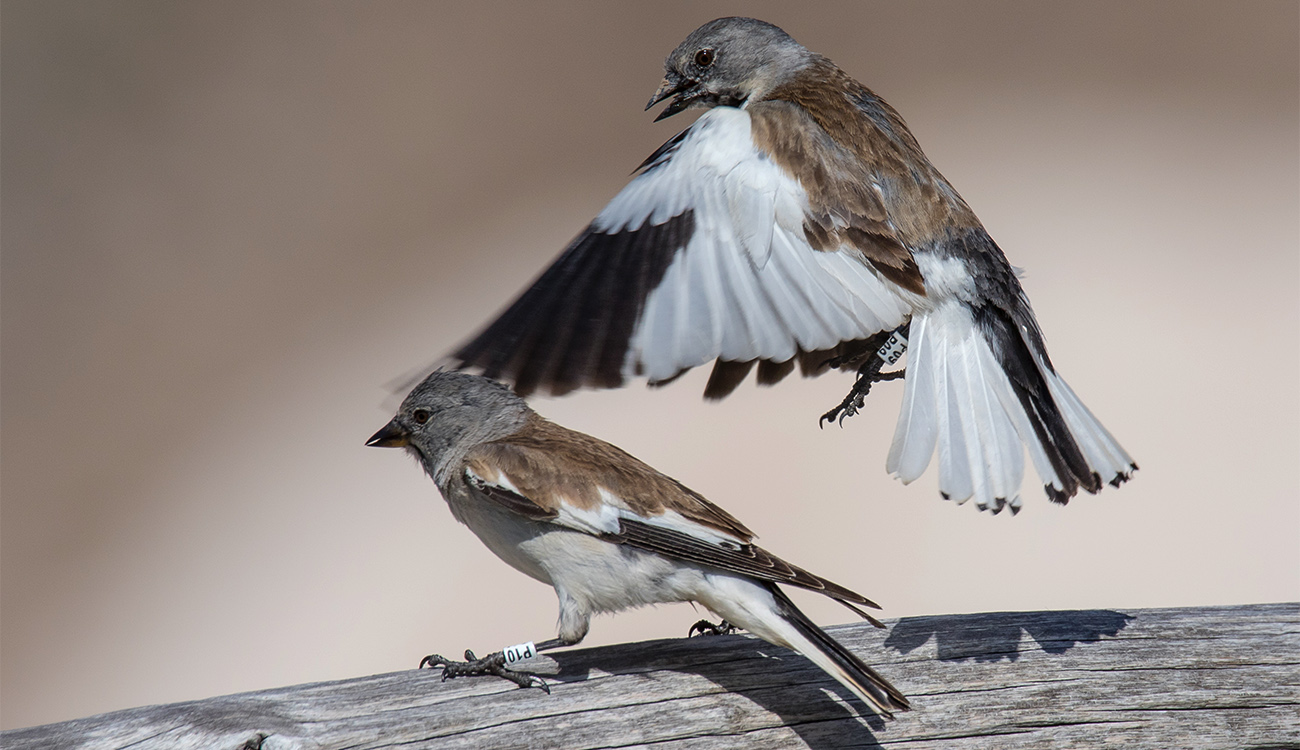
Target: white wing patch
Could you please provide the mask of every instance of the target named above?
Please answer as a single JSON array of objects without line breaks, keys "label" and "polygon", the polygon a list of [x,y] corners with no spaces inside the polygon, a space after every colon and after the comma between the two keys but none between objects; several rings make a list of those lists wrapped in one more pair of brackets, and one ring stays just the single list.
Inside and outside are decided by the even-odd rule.
[{"label": "white wing patch", "polygon": [[619,520],[621,513],[619,509],[607,503],[601,503],[590,509],[581,509],[561,498],[558,516],[554,522],[572,529],[595,535],[610,533],[616,533],[620,530]]},{"label": "white wing patch", "polygon": [[[594,535],[609,533],[617,533],[620,529],[619,520],[623,513],[628,513],[624,502],[603,488],[599,488],[601,500],[594,508],[586,509],[580,507],[564,496],[556,496],[557,504],[557,515],[552,522],[571,529]],[[471,485],[495,487],[523,497],[529,497],[513,483],[505,472],[498,470],[494,479],[486,479],[467,467],[465,473]],[[536,503],[537,498],[527,498]]]},{"label": "white wing patch", "polygon": [[682,533],[703,541],[729,549],[736,550],[748,542],[733,535],[699,524],[672,510],[665,510],[662,514],[646,517],[628,512],[622,516],[632,520]]},{"label": "white wing patch", "polygon": [[717,358],[742,362],[751,359],[789,360],[800,348],[811,352],[898,326],[910,312],[910,306],[872,270],[856,250],[817,252],[807,243],[802,227],[808,204],[804,188],[754,145],[749,114],[734,107],[715,107],[699,118],[666,160],[642,173],[605,207],[592,226],[607,233],[662,222],[692,210],[695,230],[685,248],[677,253],[659,285],[648,295],[624,361],[623,374],[660,380]]},{"label": "white wing patch", "polygon": [[[563,496],[556,497],[558,501],[557,516],[551,522],[574,530],[594,535],[617,534],[621,530],[620,521],[626,519],[679,532],[703,541],[730,549],[736,550],[748,542],[733,535],[696,523],[670,508],[657,515],[645,516],[632,511],[624,500],[604,487],[597,486],[600,501],[595,507],[587,509],[581,508]],[[503,471],[493,480],[485,480],[470,469],[466,469],[466,475],[471,478],[471,483],[495,486],[522,496],[522,492],[512,483]]]},{"label": "white wing patch", "polygon": [[471,468],[467,467],[465,470],[465,475],[471,485],[491,486],[495,486],[521,496],[523,495],[518,488],[513,484],[505,473],[498,470],[495,477],[490,479],[481,476]]},{"label": "white wing patch", "polygon": [[[736,550],[747,542],[732,535],[701,525],[672,510],[665,510],[658,515],[644,516],[632,511],[624,500],[602,486],[597,486],[600,502],[591,508],[581,508],[565,496],[557,496],[557,516],[551,522],[574,530],[594,535],[615,534],[620,531],[620,519],[627,519],[680,532],[704,541]],[[493,486],[527,498],[510,479],[504,471],[498,471],[496,477],[490,480],[483,477],[467,467],[464,473],[472,486]]]}]

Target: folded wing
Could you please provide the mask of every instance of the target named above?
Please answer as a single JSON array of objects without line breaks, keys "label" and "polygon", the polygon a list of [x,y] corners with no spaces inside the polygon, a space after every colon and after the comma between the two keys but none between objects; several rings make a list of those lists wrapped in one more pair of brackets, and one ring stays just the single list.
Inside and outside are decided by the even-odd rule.
[{"label": "folded wing", "polygon": [[479,446],[471,452],[466,465],[466,482],[483,498],[524,517],[553,524],[676,559],[759,579],[814,590],[844,603],[878,608],[876,604],[859,594],[788,563],[752,543],[754,535],[735,518],[690,489],[609,444],[534,416],[518,434]]}]

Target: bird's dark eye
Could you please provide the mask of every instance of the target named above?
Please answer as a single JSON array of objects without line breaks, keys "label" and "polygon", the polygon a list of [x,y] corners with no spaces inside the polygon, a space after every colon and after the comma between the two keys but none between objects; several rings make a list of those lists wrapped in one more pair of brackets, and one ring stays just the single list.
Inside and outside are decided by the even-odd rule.
[{"label": "bird's dark eye", "polygon": [[694,60],[695,64],[702,68],[711,66],[715,59],[715,53],[713,49],[709,48],[702,48],[695,53]]},{"label": "bird's dark eye", "polygon": [[412,417],[416,423],[422,425],[428,422],[431,416],[431,412],[426,409],[417,409],[412,412]]}]

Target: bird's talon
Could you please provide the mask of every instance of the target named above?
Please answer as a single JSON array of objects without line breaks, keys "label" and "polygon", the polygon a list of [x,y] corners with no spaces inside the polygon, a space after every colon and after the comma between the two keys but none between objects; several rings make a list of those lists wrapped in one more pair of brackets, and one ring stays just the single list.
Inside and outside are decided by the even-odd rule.
[{"label": "bird's talon", "polygon": [[819,420],[819,429],[829,422],[835,422],[842,428],[844,419],[855,416],[865,407],[865,398],[870,392],[873,385],[878,382],[900,379],[905,376],[905,368],[899,370],[882,373],[878,371],[861,371],[850,391],[841,403],[821,416]]},{"label": "bird's talon", "polygon": [[465,661],[461,662],[450,660],[436,654],[424,657],[420,663],[420,668],[443,668],[441,682],[458,677],[491,675],[512,681],[521,688],[538,687],[550,695],[550,689],[543,679],[531,673],[514,671],[506,668],[504,653],[499,651],[478,659],[472,650],[468,649],[464,652]]}]

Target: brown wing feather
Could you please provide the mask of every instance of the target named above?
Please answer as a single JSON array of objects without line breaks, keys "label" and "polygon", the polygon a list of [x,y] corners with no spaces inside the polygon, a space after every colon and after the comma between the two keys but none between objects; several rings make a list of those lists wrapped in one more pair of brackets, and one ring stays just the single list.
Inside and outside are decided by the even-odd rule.
[{"label": "brown wing feather", "polygon": [[739,520],[690,489],[609,443],[553,423],[533,413],[524,426],[510,437],[480,445],[471,452],[468,461],[471,468],[490,481],[503,471],[519,492],[540,507],[555,511],[564,501],[586,511],[603,502],[599,492],[602,487],[624,501],[633,513],[649,518],[672,510],[690,520],[747,542],[755,536]]},{"label": "brown wing feather", "polygon": [[911,248],[932,244],[950,230],[980,226],[973,212],[927,158],[901,116],[889,104],[827,60],[819,57],[814,63],[749,106],[755,142],[806,188],[811,206],[803,224],[808,241],[817,250],[834,251],[847,244],[859,250],[884,278],[915,293],[925,294],[924,280],[912,257]]},{"label": "brown wing feather", "polygon": [[775,363],[765,360],[755,360],[737,362],[719,359],[715,361],[705,389],[705,399],[719,400],[729,395],[743,382],[755,365],[759,365],[757,380],[759,385],[773,385],[793,371],[795,363],[803,377],[815,377],[831,369],[855,370],[885,342],[892,332],[882,331],[867,338],[842,342],[828,349],[813,351],[797,350],[794,358],[784,363]]},{"label": "brown wing feather", "polygon": [[763,101],[749,107],[753,136],[757,147],[772,155],[773,160],[802,185],[808,196],[809,208],[803,223],[805,238],[815,251],[835,252],[847,245],[857,249],[880,275],[906,289],[924,295],[923,279],[906,244],[895,233],[880,195],[873,186],[878,180],[868,165],[830,136],[808,112],[787,101]]},{"label": "brown wing feather", "polygon": [[[622,518],[620,533],[602,535],[608,540],[651,551],[676,559],[708,566],[762,580],[796,586],[821,593],[842,602],[850,602],[874,608],[880,607],[865,597],[851,590],[808,572],[783,560],[752,544],[738,545],[733,549],[708,542],[680,531]],[[870,615],[850,607],[870,621],[876,622]]]}]

